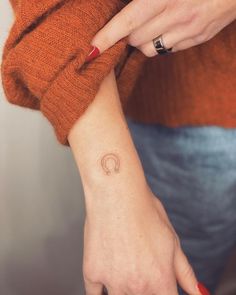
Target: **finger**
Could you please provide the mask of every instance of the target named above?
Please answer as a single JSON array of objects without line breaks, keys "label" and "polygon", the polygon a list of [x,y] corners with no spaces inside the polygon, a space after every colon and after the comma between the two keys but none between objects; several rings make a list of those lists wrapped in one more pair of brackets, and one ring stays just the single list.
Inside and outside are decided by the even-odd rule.
[{"label": "finger", "polygon": [[[185,29],[181,26],[180,26],[172,30],[171,30],[168,32],[162,35],[161,35],[164,46],[168,49],[173,48],[182,41],[190,39],[191,33],[189,30]],[[151,57],[157,55],[157,53],[153,43],[153,40],[149,41],[149,42],[138,47],[140,51],[142,51],[146,56]]]},{"label": "finger", "polygon": [[[104,295],[126,295],[126,293],[122,292],[120,289],[116,288],[107,287],[106,290],[107,288],[107,293],[104,293]],[[131,295],[130,293],[129,295]]]},{"label": "finger", "polygon": [[207,25],[197,26],[199,27],[193,26],[189,26],[186,32],[186,38],[182,37],[182,41],[176,43],[173,48],[173,51],[178,51],[187,49],[197,45],[199,45],[208,41],[215,36],[218,32],[215,31],[214,23],[211,24],[206,26]]},{"label": "finger", "polygon": [[171,13],[167,14],[164,12],[156,16],[146,23],[132,32],[129,36],[129,44],[135,47],[137,47],[143,44],[148,43],[148,41],[152,40],[160,35],[162,35],[172,29],[178,21],[174,13],[170,14]]},{"label": "finger", "polygon": [[192,47],[196,45],[197,45],[195,41],[196,40],[191,39],[187,39],[187,40],[182,41],[176,44],[173,48],[173,52],[175,52],[187,49]]},{"label": "finger", "polygon": [[123,38],[129,35],[136,29],[143,24],[149,19],[162,12],[165,7],[163,0],[158,1],[140,0],[133,0],[127,5],[110,20],[95,36],[92,41],[92,45],[97,46],[100,50],[102,52],[114,45],[117,42]]},{"label": "finger", "polygon": [[176,277],[179,284],[186,293],[190,295],[201,295],[201,294],[198,288],[198,282],[196,278],[195,274],[187,258],[180,247],[177,247],[176,253],[174,261]]},{"label": "finger", "polygon": [[178,283],[174,282],[170,285],[172,286],[165,286],[162,288],[158,287],[158,289],[154,291],[157,292],[152,294],[170,295],[178,295],[179,293],[178,294],[177,284]]},{"label": "finger", "polygon": [[171,295],[178,295],[177,282],[176,283],[175,273],[172,272],[172,273],[163,278],[162,280],[157,282],[155,288],[151,289],[154,291],[151,294]]},{"label": "finger", "polygon": [[213,33],[212,35],[211,27],[208,28],[208,29],[200,33],[199,34],[187,39],[182,41],[178,43],[174,46],[173,51],[178,51],[187,49],[193,47],[197,45],[199,45],[211,39],[214,35]]},{"label": "finger", "polygon": [[100,283],[96,283],[86,280],[84,280],[85,284],[84,283],[85,287],[86,295],[102,295],[103,285]]},{"label": "finger", "polygon": [[[111,295],[125,295],[125,293],[121,293],[120,291],[108,290],[108,294]],[[129,293],[129,295],[130,295],[130,294]]]}]

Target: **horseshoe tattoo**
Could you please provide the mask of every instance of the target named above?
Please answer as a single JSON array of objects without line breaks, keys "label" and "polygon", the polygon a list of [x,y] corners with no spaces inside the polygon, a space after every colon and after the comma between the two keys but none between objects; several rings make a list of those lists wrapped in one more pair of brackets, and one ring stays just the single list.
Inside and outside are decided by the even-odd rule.
[{"label": "horseshoe tattoo", "polygon": [[[101,160],[101,165],[103,169],[107,175],[111,175],[112,173],[113,172],[118,173],[120,169],[120,161],[118,157],[119,156],[114,153],[109,153],[105,155],[104,155]],[[108,167],[108,163],[109,161],[110,165]]]}]

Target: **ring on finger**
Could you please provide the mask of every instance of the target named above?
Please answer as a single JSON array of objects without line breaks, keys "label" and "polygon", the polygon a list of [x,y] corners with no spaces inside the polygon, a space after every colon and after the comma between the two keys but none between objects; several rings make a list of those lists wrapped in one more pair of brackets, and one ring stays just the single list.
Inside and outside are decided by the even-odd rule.
[{"label": "ring on finger", "polygon": [[171,52],[172,50],[172,48],[166,48],[166,46],[164,44],[162,35],[159,35],[159,36],[153,39],[153,44],[157,53],[161,55],[167,54]]}]

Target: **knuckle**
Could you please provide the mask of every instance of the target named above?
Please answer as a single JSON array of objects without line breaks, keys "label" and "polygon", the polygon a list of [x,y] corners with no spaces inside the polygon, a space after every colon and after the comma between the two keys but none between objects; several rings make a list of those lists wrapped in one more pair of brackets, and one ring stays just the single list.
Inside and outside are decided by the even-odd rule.
[{"label": "knuckle", "polygon": [[189,4],[188,1],[184,3],[183,4],[181,0],[181,3],[178,3],[176,8],[175,6],[176,15],[175,13],[175,15],[176,23],[177,21],[180,25],[182,24],[184,25],[193,23],[193,22],[199,18],[199,11],[195,8],[197,7],[191,7],[193,6]]},{"label": "knuckle", "polygon": [[129,39],[129,44],[132,46],[136,47],[140,45],[140,42],[139,37],[135,34],[130,34]]},{"label": "knuckle", "polygon": [[202,33],[203,34],[200,34],[194,37],[195,44],[200,44],[205,42],[206,40],[207,42],[207,38],[206,34]]},{"label": "knuckle", "polygon": [[179,238],[177,234],[174,234],[174,243],[176,247],[181,248],[181,243]]},{"label": "knuckle", "polygon": [[152,50],[151,46],[145,45],[142,46],[139,47],[139,48],[143,53],[144,55],[148,57],[152,57],[156,55],[156,53],[154,49],[154,45]]},{"label": "knuckle", "polygon": [[172,288],[174,281],[175,283],[175,279],[173,275],[173,269],[171,268],[166,267],[162,267],[161,272],[159,271],[157,275],[155,273],[155,278],[154,282],[153,287],[157,287],[157,285],[160,290],[163,289],[163,290],[174,289]]},{"label": "knuckle", "polygon": [[136,27],[136,20],[128,14],[123,16],[124,17],[123,24],[124,22],[126,29],[129,30],[127,31],[131,33]]},{"label": "knuckle", "polygon": [[173,53],[180,51],[184,49],[182,45],[183,44],[179,45],[175,45],[172,50]]},{"label": "knuckle", "polygon": [[206,32],[208,28],[208,24],[209,25],[206,19],[200,16],[204,14],[203,13],[200,9],[197,12],[196,10],[194,17],[193,17],[190,25],[189,28],[190,32],[191,30],[192,36],[202,36],[203,39],[206,34]]},{"label": "knuckle", "polygon": [[179,21],[178,21],[180,25],[184,25],[192,23],[195,17],[195,16],[190,13],[189,14],[187,13],[182,13],[179,18]]},{"label": "knuckle", "polygon": [[85,283],[94,284],[97,282],[98,282],[98,280],[92,277],[88,276],[85,276],[84,274],[84,281]]},{"label": "knuckle", "polygon": [[141,278],[141,276],[129,276],[128,280],[128,288],[129,292],[136,294],[142,294],[147,291],[148,287],[148,282],[144,279]]},{"label": "knuckle", "polygon": [[162,276],[161,279],[160,281],[159,279],[158,286],[161,288],[167,290],[172,289],[171,287],[173,284],[173,276],[171,274],[171,272],[168,276],[167,274]]},{"label": "knuckle", "polygon": [[182,269],[182,273],[184,277],[189,278],[195,277],[195,274],[193,269],[189,263],[189,262],[185,254],[183,253],[182,252],[183,256],[183,260],[182,262],[184,266]]},{"label": "knuckle", "polygon": [[186,267],[183,271],[183,276],[187,278],[193,277],[194,276],[194,272],[191,266],[189,264],[188,267]]},{"label": "knuckle", "polygon": [[96,271],[94,267],[87,265],[83,267],[83,275],[85,282],[89,282],[94,283],[98,281],[98,273],[100,273]]},{"label": "knuckle", "polygon": [[193,36],[197,36],[203,34],[205,32],[206,28],[206,27],[205,23],[202,22],[198,19],[196,19],[193,23],[192,21],[192,25],[189,27],[191,32]]}]

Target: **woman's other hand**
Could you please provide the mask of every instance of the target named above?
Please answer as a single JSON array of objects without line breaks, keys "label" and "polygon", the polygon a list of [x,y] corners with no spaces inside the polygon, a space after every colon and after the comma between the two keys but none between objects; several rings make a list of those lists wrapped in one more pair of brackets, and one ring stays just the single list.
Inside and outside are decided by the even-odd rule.
[{"label": "woman's other hand", "polygon": [[226,26],[236,19],[236,0],[173,0],[133,0],[108,22],[105,27],[100,30],[93,39],[92,44],[98,47],[102,52],[113,45],[119,40],[128,36],[128,43],[133,46],[141,50],[146,56],[151,57],[157,54],[153,44],[152,40],[161,35],[166,48],[172,48],[172,52],[186,49],[205,42],[213,37]]}]

